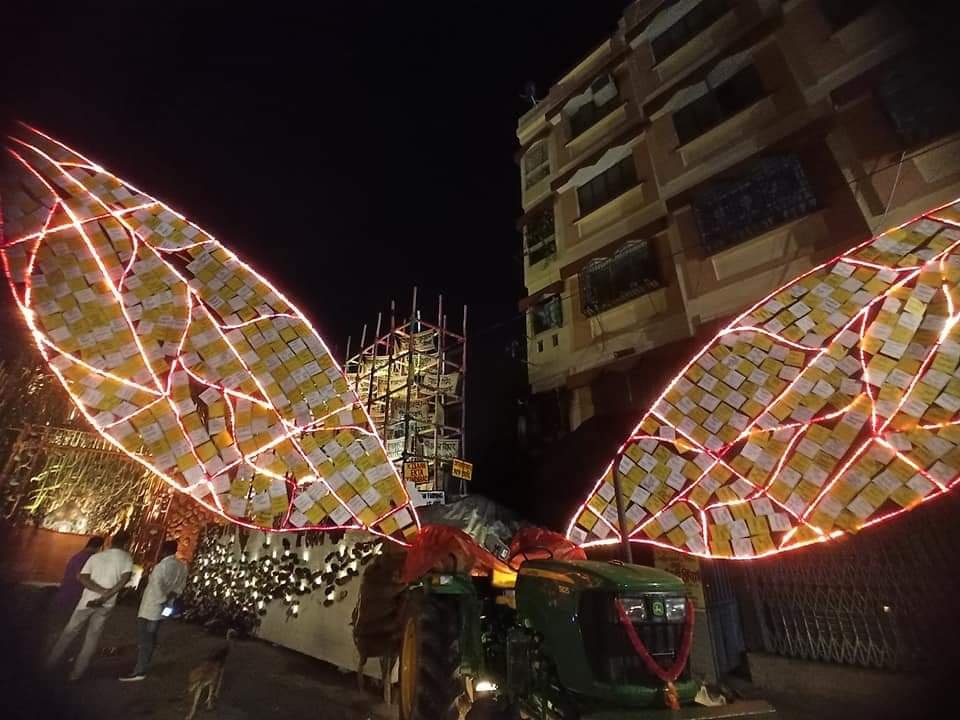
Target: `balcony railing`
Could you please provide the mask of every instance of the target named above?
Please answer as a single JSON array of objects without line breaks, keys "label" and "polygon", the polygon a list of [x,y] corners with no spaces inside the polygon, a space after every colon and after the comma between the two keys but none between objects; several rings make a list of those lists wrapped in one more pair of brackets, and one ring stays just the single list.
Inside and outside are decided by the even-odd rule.
[{"label": "balcony railing", "polygon": [[803,216],[817,209],[818,203],[808,179],[797,156],[784,156],[764,159],[755,163],[748,174],[735,180],[718,182],[693,200],[693,210],[705,253],[710,255],[768,231],[779,225]]},{"label": "balcony railing", "polygon": [[634,240],[626,243],[610,257],[597,258],[588,263],[580,273],[581,287],[581,305],[584,315],[592,316],[659,288],[662,284],[653,249],[646,240]]}]

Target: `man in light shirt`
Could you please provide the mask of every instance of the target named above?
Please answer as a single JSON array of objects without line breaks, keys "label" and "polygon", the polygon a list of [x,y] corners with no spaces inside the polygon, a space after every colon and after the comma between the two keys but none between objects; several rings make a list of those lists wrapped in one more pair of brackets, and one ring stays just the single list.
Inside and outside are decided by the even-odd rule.
[{"label": "man in light shirt", "polygon": [[119,532],[113,537],[110,548],[90,556],[80,570],[78,580],[84,589],[74,611],[47,659],[47,667],[51,668],[56,665],[72,642],[86,626],[86,631],[82,646],[69,677],[70,681],[76,681],[84,674],[96,650],[107,618],[115,605],[117,595],[130,579],[133,569],[133,561],[127,550],[130,538],[126,532]]},{"label": "man in light shirt", "polygon": [[187,566],[176,557],[177,540],[169,540],[162,545],[160,553],[161,558],[150,575],[138,610],[138,656],[136,665],[132,672],[119,678],[122,683],[144,680],[155,648],[160,624],[164,617],[163,612],[184,589],[187,578]]}]

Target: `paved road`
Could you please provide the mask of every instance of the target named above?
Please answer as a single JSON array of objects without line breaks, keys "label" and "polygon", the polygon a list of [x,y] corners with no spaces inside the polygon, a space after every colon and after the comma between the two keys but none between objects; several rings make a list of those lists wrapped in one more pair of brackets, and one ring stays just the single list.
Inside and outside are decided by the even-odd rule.
[{"label": "paved road", "polygon": [[[120,606],[110,616],[100,647],[116,649],[116,654],[97,657],[81,683],[67,683],[68,666],[49,674],[37,670],[48,630],[46,616],[37,592],[17,591],[14,605],[0,611],[0,651],[0,662],[7,670],[0,673],[0,716],[5,720],[17,718],[56,718],[60,720],[99,720],[152,718],[158,720],[183,719],[187,713],[186,679],[190,669],[221,647],[224,640],[193,624],[171,621],[161,629],[161,638],[150,676],[141,683],[119,683],[116,677],[132,668],[135,652],[135,608]],[[216,710],[197,713],[198,720],[280,719],[287,720],[379,720],[392,717],[382,705],[377,690],[358,691],[353,673],[346,674],[325,663],[259,640],[235,641],[227,666],[220,702]],[[778,720],[846,720],[863,717],[879,718],[880,714],[796,695],[766,696],[778,710]],[[916,697],[905,703],[916,717]],[[7,598],[0,587],[0,602]]]},{"label": "paved road", "polygon": [[[132,668],[135,652],[135,607],[118,607],[111,615],[101,641],[101,649],[115,648],[117,654],[97,657],[80,683],[67,683],[68,665],[48,675],[36,672],[40,643],[33,644],[23,662],[31,665],[23,667],[36,683],[34,703],[53,702],[69,710],[39,711],[35,717],[122,719],[150,718],[169,720],[184,718],[189,707],[186,692],[188,671],[222,646],[225,641],[196,625],[172,620],[161,628],[161,640],[154,659],[154,666],[146,680],[136,683],[119,683],[116,677]],[[235,641],[228,661],[219,706],[213,711],[198,712],[198,720],[292,719],[357,720],[386,717],[376,690],[358,691],[353,674],[345,674],[325,663],[258,640]],[[42,619],[30,611],[20,626],[39,631]]]}]

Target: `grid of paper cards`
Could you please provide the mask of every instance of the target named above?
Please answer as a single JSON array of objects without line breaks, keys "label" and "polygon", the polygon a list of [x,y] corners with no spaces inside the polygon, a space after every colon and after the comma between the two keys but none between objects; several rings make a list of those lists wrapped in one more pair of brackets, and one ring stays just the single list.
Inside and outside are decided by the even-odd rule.
[{"label": "grid of paper cards", "polygon": [[10,140],[0,193],[4,222],[0,255],[15,299],[45,359],[86,418],[105,438],[209,509],[234,522],[275,530],[365,528],[404,543],[418,531],[418,520],[403,485],[358,398],[329,351],[299,310],[230,250],[176,212],[49,137],[24,126]]},{"label": "grid of paper cards", "polygon": [[762,300],[728,325],[671,381],[627,441],[617,460],[625,528],[621,528],[611,463],[569,525],[568,536],[581,546],[622,541],[621,529],[632,542],[655,544],[699,556],[743,559],[761,557],[860,531],[952,490],[960,477],[960,294],[960,203],[953,203],[874,238],[799,277]]}]

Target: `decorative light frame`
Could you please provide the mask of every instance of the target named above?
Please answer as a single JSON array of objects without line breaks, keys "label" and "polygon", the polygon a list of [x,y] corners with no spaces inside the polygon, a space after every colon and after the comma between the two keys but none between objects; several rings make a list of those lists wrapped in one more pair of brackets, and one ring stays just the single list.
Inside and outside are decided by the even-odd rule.
[{"label": "decorative light frame", "polygon": [[[674,376],[628,437],[567,526],[567,537],[586,548],[623,542],[613,498],[613,463],[627,486],[623,505],[635,513],[625,529],[629,542],[671,549],[702,558],[755,559],[833,539],[883,522],[951,490],[960,480],[960,398],[942,388],[960,389],[960,371],[951,359],[960,359],[960,318],[954,294],[960,275],[960,202],[953,201],[909,220],[796,277],[735,317]],[[777,358],[798,352],[804,361],[766,387],[770,372],[758,373],[757,395],[767,399],[738,420],[744,426],[727,430],[728,423],[712,414],[732,389],[709,371],[718,365],[715,353],[739,368],[754,350],[759,363],[772,357],[755,344],[777,348]],[[790,506],[771,493],[788,466],[794,487],[808,479],[790,466],[811,427],[831,431],[847,419],[854,428],[861,414],[864,419],[848,447],[833,443],[834,464],[823,447],[808,443],[801,449],[832,469],[814,468],[816,491],[808,499],[789,497]],[[859,309],[830,324],[834,332],[820,336],[814,333],[810,301],[816,288],[819,299],[830,298],[828,312],[854,308],[832,298],[858,295]],[[829,394],[820,407],[833,400],[833,411],[797,418],[772,415],[794,406],[800,382],[808,395],[814,386]],[[750,478],[732,464],[752,465],[742,454],[748,445],[759,459],[757,443],[776,437],[776,455],[762,457],[769,467]],[[844,363],[848,369],[855,361],[858,367],[845,379],[861,388],[848,397],[830,383],[815,385]],[[865,488],[881,477],[890,494],[862,518],[877,492],[850,510]],[[909,408],[925,378],[924,394],[939,386],[935,398],[913,423],[907,419],[923,402]],[[739,395],[731,419],[752,399],[736,391],[747,379],[738,373],[732,395]],[[941,401],[940,420],[923,422],[924,413]],[[895,366],[871,378],[870,363],[879,356],[879,364]],[[944,315],[930,313],[935,295],[943,293]],[[771,516],[784,515],[791,525],[773,531]],[[803,304],[792,322],[782,323],[779,314]],[[902,324],[907,342],[886,343]],[[856,464],[887,466],[869,477]],[[838,507],[838,499],[859,483],[856,495]],[[932,367],[941,352],[949,374]],[[708,500],[698,503],[690,498],[700,487]],[[716,469],[729,480],[718,484],[709,474]],[[710,395],[716,385],[724,385],[724,398]],[[901,369],[896,388],[886,376]],[[927,341],[910,343],[923,329]],[[897,484],[907,468],[913,477]],[[666,491],[665,471],[674,482]],[[644,505],[661,489],[650,509]],[[855,277],[840,294],[833,292]],[[699,423],[713,420],[710,431]],[[688,526],[678,532],[680,519]],[[890,318],[899,321],[891,331]]]},{"label": "decorative light frame", "polygon": [[[41,131],[22,123],[7,148],[14,170],[3,177],[8,186],[0,216],[0,257],[15,300],[41,354],[85,418],[108,442],[214,513],[239,526],[273,532],[362,529],[405,545],[419,531],[419,517],[363,405],[350,388],[341,368],[309,321],[278,289],[208,233],[172,209]],[[106,359],[88,348],[69,350],[61,346],[72,337],[66,313],[76,322],[86,322],[88,314],[103,323],[96,328],[107,339],[122,334],[127,345]],[[148,415],[154,418],[172,457],[142,450],[143,434],[134,424]],[[201,333],[207,348],[225,348],[216,358],[239,369],[227,377],[205,378],[199,367],[212,367],[197,349]],[[164,327],[155,343],[156,323],[146,319],[146,307],[162,301],[173,306],[160,320]],[[206,281],[188,265],[223,260],[215,279]],[[268,364],[252,349],[250,338],[262,329],[271,353]],[[251,511],[249,481],[262,483],[257,500],[269,499],[270,510]],[[122,397],[117,414],[96,405],[118,400],[95,389],[112,383]],[[135,299],[131,288],[143,286],[143,277],[164,290]],[[66,274],[50,304],[46,280]],[[245,436],[270,438],[242,451]],[[305,449],[318,434],[329,442],[322,448]],[[228,313],[218,289],[234,292]],[[211,431],[209,405],[223,412]],[[185,422],[193,413],[202,419],[201,427],[188,428]],[[232,513],[227,501],[243,506],[244,514]],[[50,336],[58,328],[64,343]]]}]

